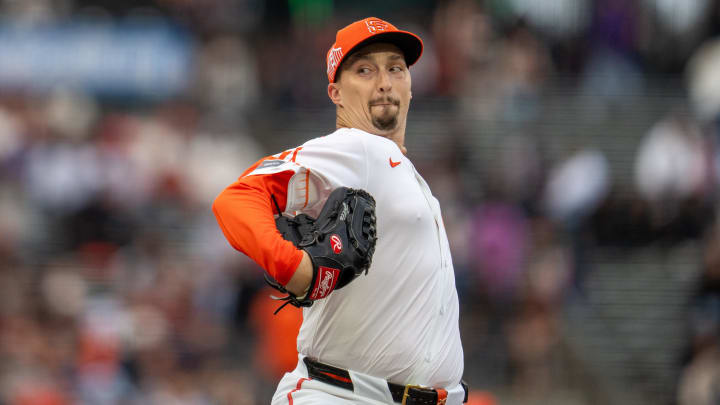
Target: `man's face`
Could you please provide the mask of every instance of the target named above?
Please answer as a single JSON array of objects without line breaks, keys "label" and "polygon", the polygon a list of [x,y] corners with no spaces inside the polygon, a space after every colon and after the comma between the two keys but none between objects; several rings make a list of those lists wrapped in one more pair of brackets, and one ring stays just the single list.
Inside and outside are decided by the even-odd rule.
[{"label": "man's face", "polygon": [[365,131],[382,135],[391,133],[400,128],[404,129],[411,97],[411,78],[402,51],[394,45],[386,43],[379,43],[366,46],[351,55],[343,62],[339,79],[336,84],[340,99],[336,103],[344,109],[343,113],[351,125]]}]

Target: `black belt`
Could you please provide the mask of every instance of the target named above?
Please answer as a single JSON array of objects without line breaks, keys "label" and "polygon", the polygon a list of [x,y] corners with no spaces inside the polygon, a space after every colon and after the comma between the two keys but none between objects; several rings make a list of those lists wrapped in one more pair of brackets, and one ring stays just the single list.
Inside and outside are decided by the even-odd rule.
[{"label": "black belt", "polygon": [[[387,382],[388,388],[392,396],[394,402],[406,405],[440,405],[444,404],[448,393],[444,390],[441,390],[413,385],[403,385]],[[309,377],[339,387],[350,390],[354,389],[353,383],[347,370],[318,362],[304,356],[303,360],[307,368]],[[468,398],[468,387],[464,380],[461,384],[465,392],[463,403],[467,402]]]}]

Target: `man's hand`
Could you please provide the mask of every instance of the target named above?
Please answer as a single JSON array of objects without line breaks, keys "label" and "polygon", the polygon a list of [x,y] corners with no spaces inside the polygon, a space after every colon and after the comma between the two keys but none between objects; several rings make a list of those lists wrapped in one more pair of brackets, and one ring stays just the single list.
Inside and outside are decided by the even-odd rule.
[{"label": "man's hand", "polygon": [[286,286],[282,286],[275,280],[266,275],[266,279],[271,286],[288,295],[279,299],[287,301],[278,310],[288,303],[298,307],[311,306],[315,300],[327,297],[332,291],[342,288],[362,273],[368,271],[375,248],[376,238],[375,200],[363,190],[340,187],[331,193],[316,220],[302,213],[293,218],[281,216],[276,219],[276,225],[282,236],[304,251],[303,258],[294,275]]}]

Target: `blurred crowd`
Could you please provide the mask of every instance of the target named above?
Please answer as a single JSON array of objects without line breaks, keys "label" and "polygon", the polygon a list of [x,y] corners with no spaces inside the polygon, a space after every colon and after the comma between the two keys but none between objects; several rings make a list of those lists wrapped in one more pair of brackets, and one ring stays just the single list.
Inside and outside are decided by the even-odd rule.
[{"label": "blurred crowd", "polygon": [[[671,246],[689,241],[701,247],[697,282],[687,306],[687,351],[678,355],[678,376],[667,404],[702,405],[720,402],[720,228],[715,219],[720,162],[720,0],[446,0],[442,1],[240,0],[0,0],[0,43],[8,26],[25,34],[82,20],[110,26],[131,20],[170,25],[190,53],[184,85],[154,95],[128,90],[113,93],[76,81],[37,86],[40,79],[0,61],[0,405],[141,404],[267,404],[280,375],[296,365],[294,341],[302,314],[291,306],[273,317],[276,305],[265,288],[260,267],[227,245],[209,209],[214,197],[257,159],[333,131],[334,114],[325,95],[324,55],[338,28],[371,14],[419,34],[426,44],[421,62],[412,68],[414,95],[408,134],[408,152],[441,202],[453,252],[462,312],[461,321],[472,404],[592,404],[601,402],[583,364],[574,363],[563,342],[564,310],[583,303],[590,249],[609,248],[627,251],[647,245]],[[542,128],[562,133],[563,127],[546,123],[548,97],[583,105],[598,138],[611,129],[617,111],[641,111],[639,95],[662,98],[669,91],[683,101],[629,134],[627,171],[586,137],[561,143],[539,135]],[[325,133],[287,131],[290,127],[306,128],[302,112],[323,111]],[[431,142],[413,135],[424,128],[438,128]],[[288,111],[301,121],[285,121]]]}]

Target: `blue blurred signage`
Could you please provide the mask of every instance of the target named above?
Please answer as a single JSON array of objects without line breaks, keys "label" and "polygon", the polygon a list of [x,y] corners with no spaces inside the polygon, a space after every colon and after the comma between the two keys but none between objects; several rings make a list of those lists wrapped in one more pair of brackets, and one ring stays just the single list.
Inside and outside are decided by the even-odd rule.
[{"label": "blue blurred signage", "polygon": [[186,33],[161,21],[145,20],[141,22],[109,24],[83,21],[50,26],[26,27],[10,24],[0,24],[0,89],[21,89],[42,90],[54,88],[58,86],[79,88],[100,96],[155,98],[169,97],[182,91],[190,81],[192,65],[192,42]]}]

